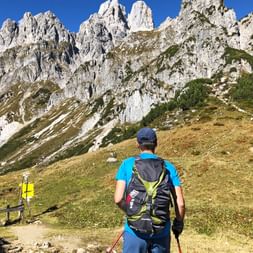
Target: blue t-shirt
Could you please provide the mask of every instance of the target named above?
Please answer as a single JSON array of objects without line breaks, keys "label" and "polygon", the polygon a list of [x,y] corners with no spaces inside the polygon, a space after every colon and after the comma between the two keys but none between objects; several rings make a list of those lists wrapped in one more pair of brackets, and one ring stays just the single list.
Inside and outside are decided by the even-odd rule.
[{"label": "blue t-shirt", "polygon": [[[129,184],[130,180],[131,180],[133,167],[134,167],[135,157],[130,157],[122,162],[121,166],[120,166],[116,175],[116,181],[121,180],[125,181],[127,185]],[[169,173],[171,180],[172,184],[175,186],[181,186],[181,184],[179,176],[177,171],[173,164],[165,160],[165,168],[171,173]],[[170,222],[168,221],[164,230],[158,234],[155,235],[151,238],[157,238],[164,237],[169,235],[170,227]],[[141,153],[140,156],[143,159],[158,158],[158,156],[154,154],[148,153]],[[136,231],[135,233],[128,225],[126,221],[125,226],[125,231],[130,233],[134,235],[136,235]],[[148,236],[142,235],[138,233],[138,236],[147,237],[148,239]]]}]

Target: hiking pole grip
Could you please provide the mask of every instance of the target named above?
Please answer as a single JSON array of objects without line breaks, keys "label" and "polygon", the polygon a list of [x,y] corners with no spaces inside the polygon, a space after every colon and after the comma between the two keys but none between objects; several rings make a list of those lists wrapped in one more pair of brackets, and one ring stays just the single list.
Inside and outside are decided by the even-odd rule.
[{"label": "hiking pole grip", "polygon": [[113,250],[119,241],[122,236],[124,232],[124,229],[122,232],[121,231],[119,235],[113,244],[111,248],[110,246],[110,248],[106,250],[106,253],[112,253]]}]

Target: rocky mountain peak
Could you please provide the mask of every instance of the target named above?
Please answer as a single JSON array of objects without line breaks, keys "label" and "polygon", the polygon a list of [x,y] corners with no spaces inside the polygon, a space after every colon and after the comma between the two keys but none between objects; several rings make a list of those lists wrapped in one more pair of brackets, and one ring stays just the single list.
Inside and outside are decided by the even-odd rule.
[{"label": "rocky mountain peak", "polygon": [[224,0],[183,0],[182,3],[182,8],[189,8],[189,7],[197,11],[202,11],[212,7],[212,6],[216,8],[216,9],[222,7],[220,6],[224,6]]},{"label": "rocky mountain peak", "polygon": [[110,21],[111,23],[112,24],[116,24],[114,23],[122,24],[126,25],[126,13],[125,8],[123,5],[119,4],[118,0],[109,0],[101,4],[100,8],[98,12],[99,16],[104,19],[105,22],[109,24]]},{"label": "rocky mountain peak", "polygon": [[17,32],[17,28],[18,26],[16,22],[11,20],[12,19],[7,19],[7,20],[3,22],[2,28],[0,30],[0,51],[3,51],[2,46],[5,45],[9,46],[11,43],[13,39],[13,37],[15,37]]},{"label": "rocky mountain peak", "polygon": [[128,28],[126,16],[126,11],[124,6],[120,4],[119,4],[118,0],[109,0],[101,4],[100,8],[98,12],[99,17],[103,20],[109,32],[112,34],[113,40],[119,40],[126,36]]},{"label": "rocky mountain peak", "polygon": [[217,13],[223,13],[228,10],[226,9],[224,5],[224,0],[183,0],[182,2],[180,14],[179,16],[185,16],[190,14],[188,13],[197,12],[203,14],[206,16],[212,16],[216,14]]},{"label": "rocky mountain peak", "polygon": [[[81,24],[78,34],[69,33],[51,11],[34,16],[30,13],[25,13],[23,18],[18,23],[11,20],[5,22],[0,31],[0,145],[7,143],[12,136],[17,144],[23,144],[0,159],[0,169],[12,163],[15,167],[22,159],[25,166],[28,156],[34,157],[32,164],[57,160],[79,152],[85,152],[109,143],[105,137],[118,124],[137,122],[149,113],[151,109],[174,98],[176,92],[183,89],[189,82],[199,79],[215,81],[214,92],[221,96],[220,87],[224,88],[235,82],[242,72],[252,73],[253,35],[253,14],[238,22],[234,11],[226,8],[221,0],[183,0],[180,16],[174,19],[169,18],[157,29],[150,32],[134,32],[138,31],[148,31],[154,28],[151,9],[142,1],[136,1],[127,19],[125,8],[116,0],[108,0],[100,6],[99,12],[91,15],[89,19]],[[22,127],[29,127],[29,133],[22,131],[20,135],[14,136]],[[229,81],[219,80],[221,75]],[[63,135],[58,131],[64,126]],[[47,151],[46,146],[51,147]]]},{"label": "rocky mountain peak", "polygon": [[16,22],[8,18],[9,19],[6,19],[3,23],[1,30],[4,31],[2,30],[10,31],[13,30],[9,28],[11,28],[15,25],[16,26],[17,25]]},{"label": "rocky mountain peak", "polygon": [[31,12],[25,12],[23,16],[23,20],[29,19],[33,17]]},{"label": "rocky mountain peak", "polygon": [[5,44],[9,45],[12,41],[13,37],[16,35],[18,26],[16,22],[11,20],[12,19],[7,19],[3,24],[1,29],[0,32],[0,48],[1,46],[1,45]]},{"label": "rocky mountain peak", "polygon": [[110,12],[114,10],[119,8],[119,4],[118,0],[107,0],[107,1],[101,4],[99,9],[98,14],[102,16],[108,14],[110,15],[111,14]]},{"label": "rocky mountain peak", "polygon": [[187,29],[188,24],[195,24],[197,19],[203,26],[212,26],[215,28],[222,27],[223,31],[226,33],[226,37],[229,37],[228,42],[229,46],[235,48],[240,46],[239,35],[239,30],[238,23],[234,9],[228,9],[224,4],[224,0],[183,0],[182,3],[181,10],[179,16],[178,23],[175,25],[181,27],[179,30],[181,31]]},{"label": "rocky mountain peak", "polygon": [[26,12],[21,20],[17,23],[9,19],[5,21],[0,32],[0,51],[3,51],[7,49],[22,45],[34,44],[40,41],[54,41],[57,43],[64,41],[67,42],[72,42],[73,38],[72,37],[59,20],[51,11],[49,11],[44,13],[40,13],[34,17],[31,12]]},{"label": "rocky mountain peak", "polygon": [[253,23],[253,13],[251,13],[240,21],[239,23],[240,33],[240,42],[241,48],[244,50],[248,50],[253,56],[253,29],[252,31]]},{"label": "rocky mountain peak", "polygon": [[144,1],[138,1],[133,4],[132,9],[129,15],[128,16],[128,24],[131,32],[144,31],[149,31],[154,29],[154,25],[153,21],[152,10],[148,7]]},{"label": "rocky mountain peak", "polygon": [[82,62],[91,60],[92,58],[96,58],[101,56],[107,52],[125,37],[127,36],[129,29],[127,23],[125,7],[119,4],[118,0],[109,0],[100,5],[99,12],[90,16],[90,18],[81,24],[79,32],[77,33],[76,42],[81,54]]},{"label": "rocky mountain peak", "polygon": [[22,40],[26,41],[28,39],[27,43],[35,43],[43,39],[43,40],[50,41],[52,40],[58,42],[66,41],[69,42],[70,38],[69,33],[59,20],[55,15],[55,14],[50,11],[48,11],[44,13],[40,13],[33,17],[31,13],[25,13],[25,14],[19,25],[20,32],[20,36],[19,41],[21,42]]}]

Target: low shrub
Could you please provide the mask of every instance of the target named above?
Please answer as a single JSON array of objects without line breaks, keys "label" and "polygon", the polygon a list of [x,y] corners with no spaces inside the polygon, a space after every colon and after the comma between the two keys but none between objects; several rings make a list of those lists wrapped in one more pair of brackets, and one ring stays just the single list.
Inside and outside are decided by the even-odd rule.
[{"label": "low shrub", "polygon": [[211,84],[213,80],[207,79],[195,79],[197,80],[190,81],[182,91],[177,94],[177,99],[176,97],[178,107],[184,110],[188,110],[192,107],[198,106],[202,106],[204,105],[204,101],[208,98],[208,87],[204,84]]},{"label": "low shrub", "polygon": [[173,109],[177,108],[177,104],[175,100],[172,100],[167,103],[162,104],[157,106],[154,108],[152,108],[150,112],[141,120],[140,124],[143,128],[143,126],[147,126],[157,118],[163,115],[165,112],[175,110]]},{"label": "low shrub", "polygon": [[244,73],[238,80],[236,85],[231,89],[230,94],[233,99],[239,101],[244,100],[251,102],[253,98],[253,74],[248,74]]}]

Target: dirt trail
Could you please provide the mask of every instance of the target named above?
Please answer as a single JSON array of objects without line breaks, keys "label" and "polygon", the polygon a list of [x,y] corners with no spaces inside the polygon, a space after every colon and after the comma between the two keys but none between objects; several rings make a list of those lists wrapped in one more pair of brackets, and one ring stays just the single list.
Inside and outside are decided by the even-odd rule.
[{"label": "dirt trail", "polygon": [[13,243],[21,245],[24,249],[25,250],[31,249],[37,246],[38,245],[46,245],[48,242],[54,247],[61,249],[61,252],[72,252],[73,250],[81,247],[81,239],[70,235],[63,235],[57,231],[49,228],[44,225],[32,224],[27,225],[14,227],[11,228],[11,231],[16,238],[17,238]]},{"label": "dirt trail", "polygon": [[[62,231],[49,228],[44,225],[38,225],[33,224],[29,225],[13,227],[12,226],[11,231],[18,239],[12,243],[15,245],[21,245],[23,249],[21,253],[39,253],[48,252],[70,253],[81,248],[85,250],[84,252],[103,252],[104,247],[98,246],[94,239],[101,236],[106,233],[107,230],[101,230],[98,234],[94,233],[93,236],[85,241],[80,231]],[[253,252],[253,241],[248,237],[231,232],[227,233],[218,233],[213,236],[208,236],[197,233],[193,231],[185,230],[180,239],[183,252],[188,253],[246,253]],[[171,244],[171,252],[179,252],[174,237],[172,237]],[[116,248],[117,253],[121,252],[122,239],[121,239]],[[49,248],[43,248],[43,244],[45,244],[48,242],[53,246]],[[109,241],[107,238],[107,246],[112,243],[111,237]]]},{"label": "dirt trail", "polygon": [[49,229],[42,225],[38,225],[30,224],[30,225],[14,227],[11,228],[12,233],[16,236],[18,241],[23,244],[26,245],[32,245],[37,242],[43,242],[44,237],[49,233]]}]

